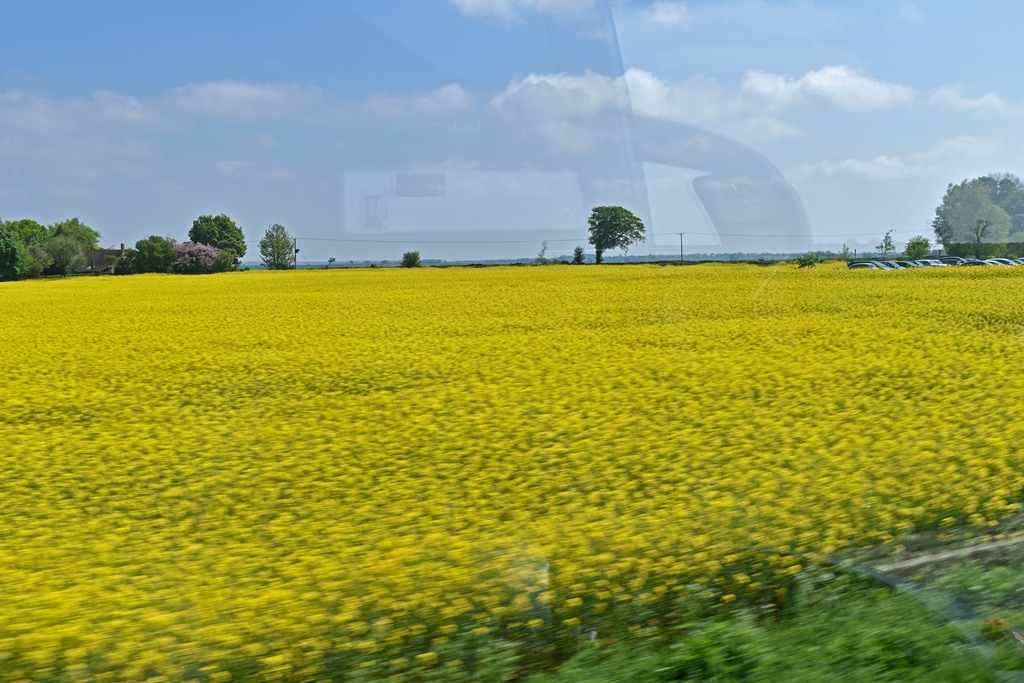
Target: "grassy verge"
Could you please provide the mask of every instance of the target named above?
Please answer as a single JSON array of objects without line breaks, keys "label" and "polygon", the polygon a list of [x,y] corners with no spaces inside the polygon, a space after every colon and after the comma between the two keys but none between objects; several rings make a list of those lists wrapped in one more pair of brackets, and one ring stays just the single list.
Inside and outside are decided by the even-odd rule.
[{"label": "grassy verge", "polygon": [[[691,607],[689,619],[662,632],[638,631],[633,639],[614,641],[582,636],[578,654],[557,670],[527,676],[529,683],[596,682],[630,681],[635,683],[671,681],[1000,681],[1015,654],[1008,651],[999,656],[996,648],[978,646],[973,637],[980,625],[952,624],[913,598],[860,577],[837,574],[821,569],[807,571],[800,580],[798,594],[784,613],[741,611],[716,616],[697,600]],[[950,568],[938,585],[970,593],[965,584],[981,580],[964,570]],[[1012,582],[1002,572],[989,579],[1003,587],[991,595],[1006,596]]]}]

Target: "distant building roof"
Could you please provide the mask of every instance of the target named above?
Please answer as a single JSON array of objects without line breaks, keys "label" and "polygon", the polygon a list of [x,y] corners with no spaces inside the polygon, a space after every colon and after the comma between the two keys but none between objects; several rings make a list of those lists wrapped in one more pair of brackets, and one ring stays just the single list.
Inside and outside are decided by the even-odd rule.
[{"label": "distant building roof", "polygon": [[111,264],[113,257],[118,257],[123,256],[125,250],[123,242],[119,249],[89,250],[84,251],[85,262],[83,266],[75,271],[81,273],[94,273],[109,272],[111,268]]}]

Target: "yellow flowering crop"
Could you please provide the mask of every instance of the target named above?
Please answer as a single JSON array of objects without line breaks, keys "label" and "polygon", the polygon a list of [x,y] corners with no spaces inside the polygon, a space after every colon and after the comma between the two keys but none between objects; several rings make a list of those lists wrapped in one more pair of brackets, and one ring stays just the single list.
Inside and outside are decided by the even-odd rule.
[{"label": "yellow flowering crop", "polygon": [[196,277],[77,278],[0,284],[0,679],[316,680],[361,667],[381,677],[435,667],[458,670],[481,641],[579,629],[631,629],[692,583],[704,583],[725,602],[785,595],[784,578],[802,570],[796,557],[752,565],[742,549],[756,547],[831,553],[845,547],[894,541],[915,529],[988,524],[1017,509],[1024,478],[1020,446],[1024,441],[1024,269],[937,269],[889,273],[822,267],[713,265],[674,268],[652,266],[255,272]]}]

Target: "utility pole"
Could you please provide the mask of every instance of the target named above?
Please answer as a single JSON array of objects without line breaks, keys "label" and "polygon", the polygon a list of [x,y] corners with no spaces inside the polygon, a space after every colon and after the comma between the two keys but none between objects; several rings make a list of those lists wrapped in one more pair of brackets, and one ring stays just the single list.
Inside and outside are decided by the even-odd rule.
[{"label": "utility pole", "polygon": [[297,269],[297,258],[299,251],[297,244],[297,238],[293,238],[293,269]]},{"label": "utility pole", "polygon": [[680,238],[680,262],[682,265],[683,261],[683,237],[684,233],[683,232],[679,232],[678,234]]}]

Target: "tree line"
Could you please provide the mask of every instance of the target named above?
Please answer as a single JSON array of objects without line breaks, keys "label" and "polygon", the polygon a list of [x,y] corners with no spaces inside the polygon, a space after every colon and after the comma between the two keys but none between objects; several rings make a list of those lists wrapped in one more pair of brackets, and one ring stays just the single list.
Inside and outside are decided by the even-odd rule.
[{"label": "tree line", "polygon": [[[178,243],[174,238],[151,235],[136,242],[134,246],[109,259],[113,274],[163,273],[200,274],[237,269],[246,251],[245,234],[227,215],[202,215],[194,221],[188,235],[190,241]],[[51,275],[66,275],[83,270],[87,262],[86,256],[91,251],[99,250],[100,233],[75,217],[46,227],[31,219],[12,221],[0,220],[0,280],[28,279]]]},{"label": "tree line", "polygon": [[[111,258],[111,269],[114,274],[170,273],[193,274],[220,272],[238,268],[246,250],[244,232],[227,215],[202,215],[193,222],[188,242],[178,243],[174,238],[151,235],[136,242],[134,246]],[[85,264],[87,252],[98,250],[100,233],[75,218],[48,226],[44,226],[28,218],[11,222],[0,220],[0,280],[28,279],[48,275],[66,275],[81,270]],[[622,207],[603,206],[594,208],[588,221],[590,234],[589,242],[595,247],[597,263],[601,264],[604,251],[617,248],[628,252],[629,246],[645,239],[645,227],[639,218]],[[258,243],[262,262],[267,269],[290,269],[296,267],[298,250],[295,238],[281,224],[272,224]],[[402,267],[419,267],[421,261],[419,251],[403,253]],[[584,263],[583,247],[575,247],[573,264]],[[546,241],[537,262],[547,262]]]},{"label": "tree line", "polygon": [[935,236],[949,255],[982,259],[1007,256],[1016,257],[1024,256],[1024,182],[1014,174],[996,173],[948,185],[941,203],[936,209],[932,225]]},{"label": "tree line", "polygon": [[26,279],[50,275],[63,275],[80,268],[85,264],[84,251],[98,248],[99,233],[75,217],[46,226],[30,219],[11,221],[0,220],[0,280]]}]

